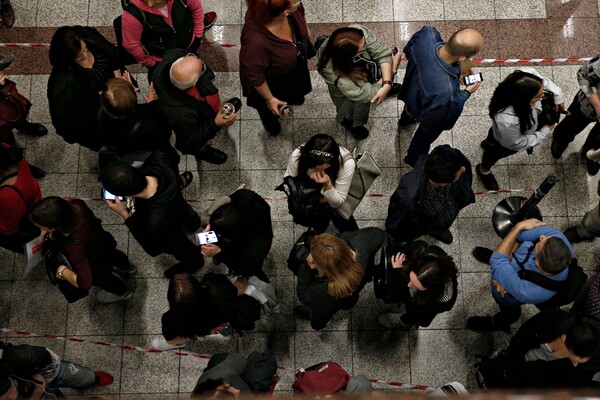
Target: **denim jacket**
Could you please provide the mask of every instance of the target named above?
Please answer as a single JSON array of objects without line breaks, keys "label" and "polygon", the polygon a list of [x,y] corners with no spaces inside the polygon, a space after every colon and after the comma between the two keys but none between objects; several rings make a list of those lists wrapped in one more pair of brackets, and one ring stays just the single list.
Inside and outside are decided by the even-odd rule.
[{"label": "denim jacket", "polygon": [[460,90],[460,66],[458,62],[450,65],[443,61],[438,53],[439,48],[445,43],[442,39],[439,32],[433,27],[425,26],[413,35],[403,50],[408,60],[405,76],[403,83],[402,97],[409,112],[420,122],[445,130],[452,128],[463,110],[464,105],[470,94],[465,90]]}]

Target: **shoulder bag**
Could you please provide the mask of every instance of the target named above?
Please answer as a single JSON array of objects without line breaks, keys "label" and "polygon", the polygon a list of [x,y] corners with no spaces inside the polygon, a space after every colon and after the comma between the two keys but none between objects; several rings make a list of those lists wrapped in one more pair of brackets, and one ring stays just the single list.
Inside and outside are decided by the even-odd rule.
[{"label": "shoulder bag", "polygon": [[372,157],[369,152],[359,153],[354,149],[353,154],[346,155],[343,159],[344,162],[352,158],[356,159],[356,169],[345,201],[341,207],[337,211],[340,215],[346,219],[350,218],[364,197],[376,178],[381,175],[382,171]]},{"label": "shoulder bag", "polygon": [[28,99],[21,95],[16,88],[16,84],[7,78],[4,85],[0,89],[0,127],[8,125],[16,125],[26,120],[31,104]]}]

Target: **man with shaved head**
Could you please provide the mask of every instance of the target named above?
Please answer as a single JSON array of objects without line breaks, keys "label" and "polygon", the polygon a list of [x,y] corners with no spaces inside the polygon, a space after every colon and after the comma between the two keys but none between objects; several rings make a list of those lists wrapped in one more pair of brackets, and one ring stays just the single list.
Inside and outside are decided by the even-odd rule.
[{"label": "man with shaved head", "polygon": [[473,73],[470,69],[462,72],[460,63],[467,60],[479,52],[483,44],[483,37],[474,29],[462,29],[454,33],[447,42],[443,41],[439,32],[433,27],[426,26],[413,35],[403,50],[408,60],[402,91],[398,98],[406,102],[399,123],[399,127],[404,127],[416,122],[420,124],[413,137],[404,161],[413,167],[420,156],[428,153],[431,145],[443,131],[452,128],[460,115],[466,101],[479,87],[479,82],[470,85],[461,90],[461,77]]},{"label": "man with shaved head", "polygon": [[195,156],[200,160],[215,164],[223,164],[227,159],[227,155],[223,152],[210,146],[208,142],[224,127],[229,126],[236,120],[236,114],[224,119],[220,113],[221,100],[217,88],[213,85],[214,73],[206,64],[195,55],[179,49],[175,49],[165,52],[163,61],[158,64],[153,74],[153,83],[159,100],[159,108],[175,133],[176,137],[176,148],[185,154],[190,154]]}]

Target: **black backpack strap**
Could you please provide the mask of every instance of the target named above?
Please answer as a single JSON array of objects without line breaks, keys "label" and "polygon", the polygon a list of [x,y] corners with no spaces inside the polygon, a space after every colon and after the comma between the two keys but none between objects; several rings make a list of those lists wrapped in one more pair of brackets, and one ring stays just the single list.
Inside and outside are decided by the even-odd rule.
[{"label": "black backpack strap", "polygon": [[20,190],[16,187],[12,185],[2,185],[4,182],[18,175],[18,171],[12,173],[7,175],[0,179],[0,189],[7,188],[9,188],[15,191],[21,199],[26,206],[27,206],[24,196]]}]

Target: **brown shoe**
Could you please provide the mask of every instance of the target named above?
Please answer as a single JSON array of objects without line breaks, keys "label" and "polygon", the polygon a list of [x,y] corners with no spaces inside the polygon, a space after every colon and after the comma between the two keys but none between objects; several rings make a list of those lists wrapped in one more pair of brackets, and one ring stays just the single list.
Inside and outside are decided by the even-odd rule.
[{"label": "brown shoe", "polygon": [[451,244],[453,241],[453,236],[450,230],[446,228],[446,230],[436,233],[431,234],[433,237],[445,244]]},{"label": "brown shoe", "polygon": [[15,21],[15,15],[14,10],[11,3],[9,1],[7,4],[3,5],[0,11],[0,15],[2,16],[4,26],[10,28],[14,25]]}]

